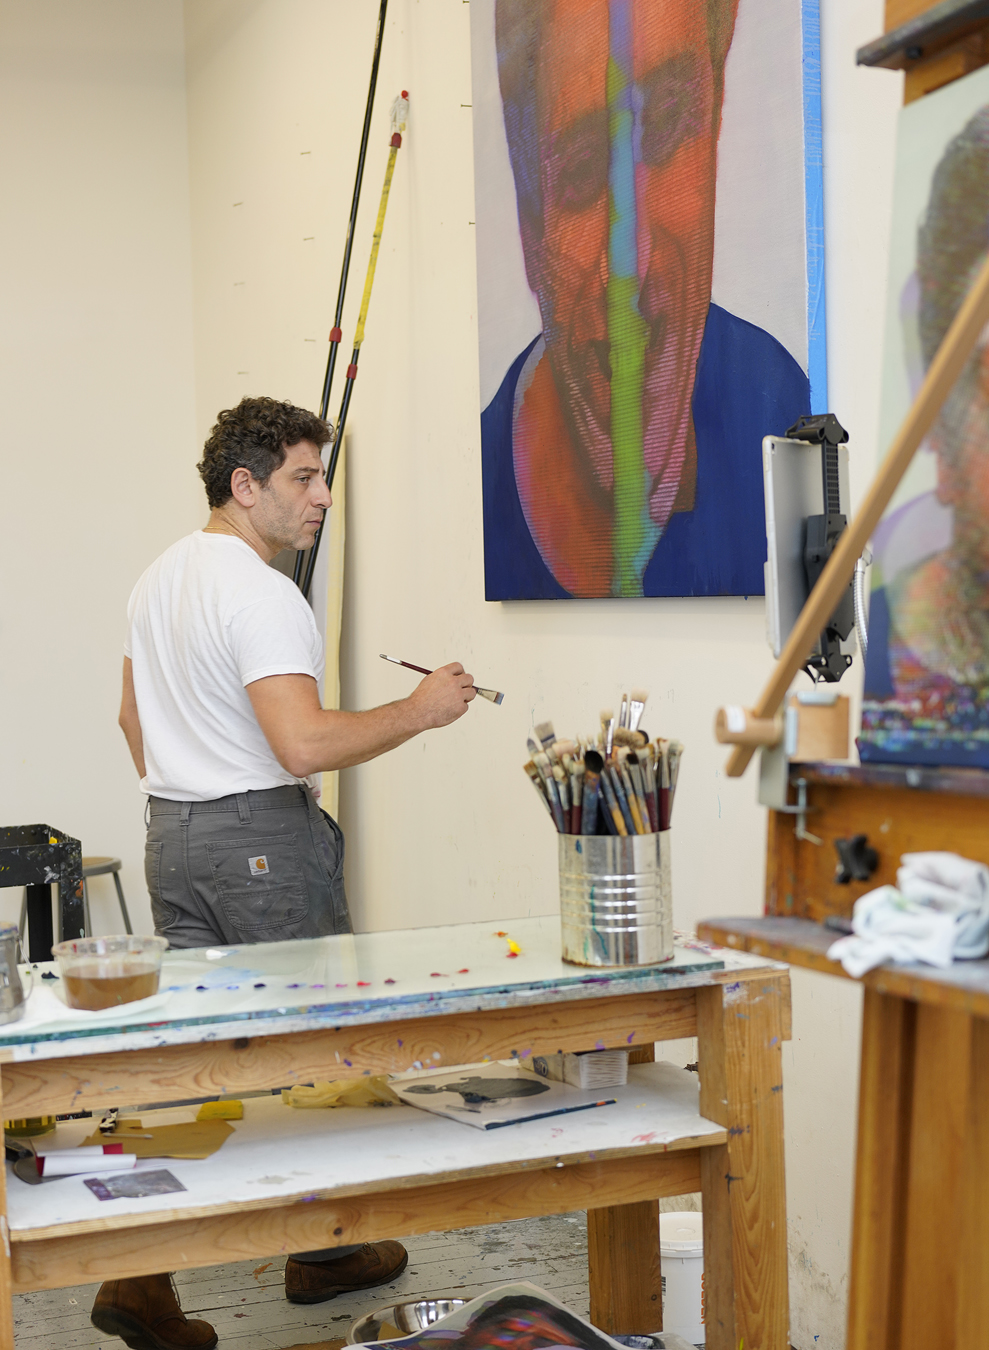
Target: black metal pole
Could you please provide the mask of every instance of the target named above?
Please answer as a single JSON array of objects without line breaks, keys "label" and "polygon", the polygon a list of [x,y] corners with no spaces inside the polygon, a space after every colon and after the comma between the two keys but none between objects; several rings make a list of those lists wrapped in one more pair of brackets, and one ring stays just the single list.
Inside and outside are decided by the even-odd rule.
[{"label": "black metal pole", "polygon": [[[361,138],[354,190],[348,224],[333,328],[330,334],[330,344],[320,403],[320,417],[326,419],[335,367],[337,349],[342,339],[341,324],[354,235],[374,102],[385,20],[388,0],[381,0],[377,24],[368,96]],[[306,551],[301,549],[297,554],[293,575],[296,585],[300,583]],[[338,456],[339,432],[335,437],[330,463],[334,467]],[[327,469],[327,485],[332,487],[332,475]],[[309,584],[303,586],[303,592],[308,599]],[[306,570],[311,579],[312,565]]]},{"label": "black metal pole", "polygon": [[[331,489],[343,441],[343,437],[357,371],[359,347],[355,347],[348,367],[346,381],[329,462],[326,473],[326,485]],[[326,512],[317,531],[310,551],[302,589],[303,596],[308,600],[315,568],[315,563],[326,518]]]}]

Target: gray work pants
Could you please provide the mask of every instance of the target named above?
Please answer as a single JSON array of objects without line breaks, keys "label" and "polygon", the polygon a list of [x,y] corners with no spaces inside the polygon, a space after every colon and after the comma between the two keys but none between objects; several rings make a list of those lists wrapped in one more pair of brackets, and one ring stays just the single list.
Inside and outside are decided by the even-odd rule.
[{"label": "gray work pants", "polygon": [[181,802],[151,797],[146,852],[146,875],[156,932],[176,948],[270,942],[352,932],[344,885],[344,839],[337,823],[320,810],[307,787],[287,786],[238,794],[203,802]]},{"label": "gray work pants", "polygon": [[[151,797],[146,853],[146,876],[156,931],[174,949],[276,941],[352,932],[344,884],[344,839],[338,824],[318,807],[308,788],[287,786],[232,795],[204,802],[180,802]],[[296,1258],[311,1261],[338,1259],[359,1250],[359,1244],[298,1253]]]}]

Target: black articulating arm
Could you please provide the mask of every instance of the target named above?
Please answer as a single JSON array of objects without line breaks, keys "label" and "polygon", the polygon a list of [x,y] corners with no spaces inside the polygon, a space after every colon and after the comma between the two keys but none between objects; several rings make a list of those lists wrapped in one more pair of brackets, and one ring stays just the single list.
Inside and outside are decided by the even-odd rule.
[{"label": "black articulating arm", "polygon": [[[807,517],[805,529],[804,562],[808,591],[812,590],[847,523],[840,501],[838,445],[848,442],[848,435],[834,415],[828,414],[801,417],[786,433],[786,437],[821,445],[824,514]],[[851,583],[819,639],[819,650],[809,656],[805,668],[815,681],[838,682],[851,663],[851,657],[841,652],[840,643],[848,637],[854,626],[853,589]]]}]

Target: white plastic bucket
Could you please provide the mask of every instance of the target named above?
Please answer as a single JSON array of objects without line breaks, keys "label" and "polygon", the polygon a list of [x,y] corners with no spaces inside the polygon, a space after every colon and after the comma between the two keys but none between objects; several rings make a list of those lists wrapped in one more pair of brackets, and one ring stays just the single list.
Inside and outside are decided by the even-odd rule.
[{"label": "white plastic bucket", "polygon": [[663,1330],[682,1337],[693,1345],[705,1344],[702,1213],[694,1211],[660,1213],[660,1247],[663,1305]]}]

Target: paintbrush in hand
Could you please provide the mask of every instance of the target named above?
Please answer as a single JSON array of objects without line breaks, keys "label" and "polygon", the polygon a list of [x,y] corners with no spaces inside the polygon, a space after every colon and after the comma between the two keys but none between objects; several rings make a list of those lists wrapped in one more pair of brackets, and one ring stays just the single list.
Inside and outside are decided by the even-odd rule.
[{"label": "paintbrush in hand", "polygon": [[[434,673],[433,671],[394,657],[379,653],[381,659],[391,662],[425,675]],[[504,697],[504,693],[490,689],[472,686],[478,695],[497,705],[502,704]]]}]

